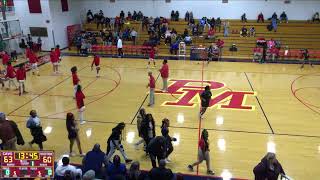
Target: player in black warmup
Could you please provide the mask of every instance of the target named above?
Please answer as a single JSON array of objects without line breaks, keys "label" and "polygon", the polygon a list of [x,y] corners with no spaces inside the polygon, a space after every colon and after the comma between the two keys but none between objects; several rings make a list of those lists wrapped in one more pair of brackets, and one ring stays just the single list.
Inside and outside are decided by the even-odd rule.
[{"label": "player in black warmup", "polygon": [[304,49],[302,52],[303,63],[302,64],[300,68],[303,68],[305,63],[308,61],[312,68],[313,66],[309,58],[309,54],[308,49]]},{"label": "player in black warmup", "polygon": [[203,115],[206,111],[209,106],[212,94],[210,90],[210,87],[208,86],[206,86],[204,91],[202,92],[200,96],[201,100],[201,109],[199,115],[201,120],[202,118],[203,120]]}]

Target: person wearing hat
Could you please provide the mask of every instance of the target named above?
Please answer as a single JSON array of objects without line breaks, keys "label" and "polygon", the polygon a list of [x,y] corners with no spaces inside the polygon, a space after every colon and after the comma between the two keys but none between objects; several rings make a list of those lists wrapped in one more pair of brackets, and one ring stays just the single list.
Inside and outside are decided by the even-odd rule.
[{"label": "person wearing hat", "polygon": [[2,112],[0,112],[0,138],[2,142],[2,146],[3,150],[17,150],[16,146],[17,140],[17,138],[14,130],[12,126],[8,120],[7,122],[6,115]]},{"label": "person wearing hat", "polygon": [[212,169],[211,171],[210,162],[210,153],[208,137],[209,137],[208,133],[209,132],[205,129],[204,128],[201,134],[201,137],[199,141],[198,154],[198,161],[195,162],[195,163],[188,165],[188,169],[191,171],[193,171],[193,167],[198,165],[202,163],[205,159],[207,167],[207,173],[210,175],[214,175],[214,171]]},{"label": "person wearing hat", "polygon": [[157,167],[156,162],[157,159],[159,164],[161,159],[165,159],[166,155],[166,141],[165,137],[161,136],[156,136],[158,137],[153,138],[150,142],[147,147],[147,152],[148,152],[152,163],[152,167],[155,168]]},{"label": "person wearing hat", "polygon": [[124,158],[126,163],[128,163],[132,162],[132,160],[128,158],[127,154],[126,154],[122,144],[121,145],[122,135],[122,131],[124,130],[125,126],[126,125],[122,122],[117,125],[117,126],[112,129],[112,132],[109,138],[108,137],[107,146],[107,150],[106,155],[107,153],[106,161],[108,162],[109,160],[115,152],[115,150],[119,150]]}]

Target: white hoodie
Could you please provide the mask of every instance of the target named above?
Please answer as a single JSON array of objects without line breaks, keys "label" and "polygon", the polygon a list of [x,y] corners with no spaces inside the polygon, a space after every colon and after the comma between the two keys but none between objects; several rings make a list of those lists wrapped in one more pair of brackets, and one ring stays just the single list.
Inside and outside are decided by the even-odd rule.
[{"label": "white hoodie", "polygon": [[65,172],[69,170],[70,171],[71,171],[74,177],[79,176],[81,177],[82,175],[82,170],[80,169],[76,169],[76,167],[69,164],[70,165],[64,166],[62,165],[57,167],[55,172],[57,176],[64,176]]}]

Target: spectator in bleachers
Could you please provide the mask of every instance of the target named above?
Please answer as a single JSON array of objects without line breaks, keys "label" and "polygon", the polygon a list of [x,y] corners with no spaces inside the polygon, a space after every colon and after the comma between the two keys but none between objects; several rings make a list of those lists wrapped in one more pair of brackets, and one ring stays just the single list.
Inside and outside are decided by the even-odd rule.
[{"label": "spectator in bleachers", "polygon": [[279,53],[280,53],[278,48],[276,46],[272,46],[274,47],[270,49],[271,57],[272,61],[274,61],[278,59],[279,55]]},{"label": "spectator in bleachers", "polygon": [[104,20],[105,26],[106,29],[111,29],[111,19],[109,17],[105,17],[105,22]]},{"label": "spectator in bleachers", "polygon": [[137,162],[133,162],[130,167],[128,174],[128,176],[127,180],[144,180],[146,178],[146,174],[141,171],[140,168],[140,163],[136,161]]},{"label": "spectator in bleachers", "polygon": [[177,54],[179,48],[179,44],[180,42],[179,41],[175,41],[175,42],[171,44],[170,49],[170,54],[178,55]]},{"label": "spectator in bleachers", "polygon": [[319,13],[317,12],[313,15],[312,20],[313,22],[317,21],[320,22]]},{"label": "spectator in bleachers", "polygon": [[185,21],[188,22],[189,22],[190,16],[188,10],[185,15]]},{"label": "spectator in bleachers", "polygon": [[207,39],[215,39],[215,32],[214,28],[210,28],[208,31],[207,35]]},{"label": "spectator in bleachers", "polygon": [[199,31],[204,31],[205,29],[206,24],[206,20],[203,18],[202,18],[199,23]]},{"label": "spectator in bleachers", "polygon": [[229,33],[229,21],[225,21],[224,24],[224,37],[228,37]]},{"label": "spectator in bleachers", "polygon": [[241,17],[241,22],[247,22],[246,13],[244,13]]},{"label": "spectator in bleachers", "polygon": [[137,19],[137,13],[138,12],[134,11],[132,17],[132,19],[136,21]]},{"label": "spectator in bleachers", "polygon": [[87,23],[91,23],[94,19],[94,18],[93,14],[91,10],[88,10],[87,15]]},{"label": "spectator in bleachers", "polygon": [[141,21],[143,17],[143,14],[140,10],[137,15],[137,20],[140,21]]},{"label": "spectator in bleachers", "polygon": [[100,146],[100,144],[95,144],[92,150],[88,152],[87,153],[82,160],[82,168],[84,173],[90,170],[93,170],[97,176],[97,177],[101,177],[102,175],[102,171],[103,165],[105,165],[106,164],[105,159],[105,153],[101,151]]},{"label": "spectator in bleachers", "polygon": [[192,31],[192,35],[194,36],[198,36],[200,33],[199,34],[200,30],[200,26],[198,22],[196,26],[193,26]]},{"label": "spectator in bleachers", "polygon": [[188,35],[184,38],[184,42],[187,44],[185,45],[191,45],[192,43],[192,37]]},{"label": "spectator in bleachers", "polygon": [[213,16],[209,23],[211,24],[209,25],[213,28],[215,28],[216,22],[215,18]]},{"label": "spectator in bleachers", "polygon": [[186,27],[183,33],[183,36],[181,37],[185,38],[188,34],[189,36],[189,32],[187,28]]},{"label": "spectator in bleachers", "polygon": [[132,15],[130,11],[128,11],[128,13],[127,20],[130,21],[132,20]]},{"label": "spectator in bleachers", "polygon": [[161,22],[159,17],[156,17],[154,20],[154,27],[156,31],[159,31],[160,29],[160,22]]},{"label": "spectator in bleachers", "polygon": [[148,17],[144,17],[142,21],[142,30],[143,32],[146,28],[148,31],[149,21]]},{"label": "spectator in bleachers", "polygon": [[271,20],[271,24],[272,28],[274,31],[274,32],[278,32],[277,31],[278,24],[276,23],[278,23],[276,18],[274,16]]},{"label": "spectator in bleachers", "polygon": [[222,51],[224,46],[224,41],[220,39],[218,39],[216,43],[217,48],[218,46],[219,52],[219,57],[223,56],[222,55]]},{"label": "spectator in bleachers", "polygon": [[260,22],[264,23],[264,14],[263,16],[262,11],[258,16],[257,22],[259,23]]},{"label": "spectator in bleachers", "polygon": [[263,51],[261,47],[256,46],[253,50],[253,62],[257,61],[261,61],[262,55],[263,52],[261,51]]},{"label": "spectator in bleachers", "polygon": [[280,23],[284,22],[288,23],[288,18],[285,12],[283,11],[281,15],[280,16]]},{"label": "spectator in bleachers", "polygon": [[166,29],[168,30],[166,31],[164,37],[165,35],[165,46],[168,42],[171,46],[171,33],[170,29]]},{"label": "spectator in bleachers", "polygon": [[255,37],[256,31],[255,32],[255,27],[252,26],[249,31],[249,36],[251,37]]},{"label": "spectator in bleachers", "polygon": [[215,25],[215,30],[216,32],[218,28],[220,33],[221,29],[221,23],[222,23],[220,18],[219,16],[216,20]]},{"label": "spectator in bleachers", "polygon": [[165,167],[166,165],[165,159],[164,161],[163,159],[159,161],[159,167],[153,167],[149,173],[149,178],[153,180],[172,180],[174,178],[174,174],[172,173],[171,169]]},{"label": "spectator in bleachers", "polygon": [[167,31],[167,27],[164,25],[162,25],[160,29],[161,38],[164,38],[165,32]]},{"label": "spectator in bleachers", "polygon": [[69,156],[75,156],[75,154],[73,153],[73,149],[74,141],[75,143],[76,141],[80,156],[84,156],[83,152],[82,152],[80,140],[79,133],[79,129],[75,120],[74,115],[73,113],[67,113],[66,120],[66,126],[68,133],[68,138],[70,142],[69,151]]},{"label": "spectator in bleachers", "polygon": [[34,50],[32,37],[31,34],[28,34],[27,37],[27,43],[31,50]]},{"label": "spectator in bleachers", "polygon": [[240,31],[240,36],[243,37],[247,37],[248,33],[248,29],[244,26],[243,26]]},{"label": "spectator in bleachers", "polygon": [[171,21],[175,21],[175,13],[173,9],[171,12]]},{"label": "spectator in bleachers", "polygon": [[56,176],[64,177],[63,176],[65,175],[66,171],[70,171],[72,178],[75,179],[81,178],[82,174],[82,170],[80,169],[78,169],[74,166],[69,164],[70,160],[68,157],[63,157],[62,160],[62,165],[58,165],[58,166],[55,171]]},{"label": "spectator in bleachers", "polygon": [[275,19],[278,20],[278,17],[275,11],[270,19],[269,17],[270,21],[271,19]]},{"label": "spectator in bleachers", "polygon": [[2,142],[2,146],[3,150],[17,150],[16,148],[17,138],[13,128],[10,123],[11,122],[7,121],[6,116],[3,112],[0,112],[0,138]]},{"label": "spectator in bleachers", "polygon": [[110,18],[110,30],[114,30],[115,26],[115,18]]},{"label": "spectator in bleachers", "polygon": [[117,155],[116,154],[113,158],[113,162],[108,165],[107,169],[107,173],[109,177],[109,180],[114,180],[116,179],[115,176],[120,176],[118,175],[125,177],[127,169],[126,171],[126,165],[122,163],[121,162],[120,157]]},{"label": "spectator in bleachers", "polygon": [[264,179],[273,180],[277,180],[279,175],[282,174],[286,175],[281,165],[276,158],[276,156],[274,153],[268,152],[262,159],[260,163],[256,166],[254,167],[253,171],[255,176],[255,180],[266,180]]},{"label": "spectator in bleachers", "polygon": [[103,28],[104,22],[104,15],[102,10],[100,10],[96,18],[97,24],[97,29],[99,29],[100,24],[102,29]]},{"label": "spectator in bleachers", "polygon": [[134,45],[136,45],[136,38],[138,34],[133,27],[130,34],[133,44]]},{"label": "spectator in bleachers", "polygon": [[267,40],[267,45],[268,49],[270,49],[274,47],[276,43],[275,42],[272,37],[268,42]]}]

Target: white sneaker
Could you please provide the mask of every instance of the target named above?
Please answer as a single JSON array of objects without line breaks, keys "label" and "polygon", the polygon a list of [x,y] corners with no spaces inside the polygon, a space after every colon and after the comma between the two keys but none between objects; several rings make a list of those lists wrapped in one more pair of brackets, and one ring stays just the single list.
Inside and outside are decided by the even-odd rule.
[{"label": "white sneaker", "polygon": [[80,157],[84,157],[85,155],[85,153],[81,153],[80,156]]},{"label": "white sneaker", "polygon": [[71,157],[74,157],[76,155],[73,151],[72,153],[69,153],[70,158]]},{"label": "white sneaker", "polygon": [[81,123],[80,121],[80,125],[82,125],[86,123],[86,121],[82,121]]}]

